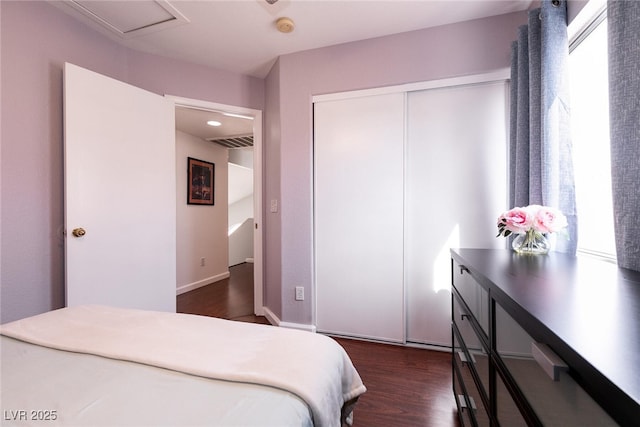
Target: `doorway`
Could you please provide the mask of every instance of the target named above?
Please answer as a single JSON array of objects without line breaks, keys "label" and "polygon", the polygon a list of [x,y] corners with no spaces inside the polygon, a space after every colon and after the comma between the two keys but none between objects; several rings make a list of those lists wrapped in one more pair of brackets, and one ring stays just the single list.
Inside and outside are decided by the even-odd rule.
[{"label": "doorway", "polygon": [[[228,152],[235,151],[235,155],[229,155],[234,164],[230,164],[225,155],[224,161],[219,160],[216,169],[216,176],[223,172],[225,177],[233,175],[237,178],[237,157],[250,158],[248,166],[251,170],[250,179],[253,192],[250,202],[253,213],[249,229],[245,226],[245,237],[251,240],[253,253],[244,260],[252,263],[253,277],[253,310],[255,315],[263,315],[262,291],[263,275],[262,246],[263,235],[262,228],[262,112],[258,110],[191,99],[168,96],[175,103],[176,109],[176,126],[180,131],[179,123],[182,119],[187,120],[197,120],[205,114],[212,116],[213,120],[226,124],[215,128],[218,132],[211,132],[207,134],[187,131],[196,137],[206,141],[218,151]],[[203,257],[195,259],[203,266],[207,261]],[[237,149],[245,151],[244,155],[238,156]],[[218,210],[228,208],[218,204]],[[207,127],[205,123],[194,123],[197,125]],[[247,122],[249,126],[250,136],[247,132]],[[226,280],[227,275],[217,279]],[[236,148],[225,144],[236,144]],[[242,179],[246,180],[248,175],[244,174]],[[229,217],[227,226],[232,225]],[[251,144],[246,143],[251,136]],[[180,166],[181,159],[177,159]],[[229,267],[230,273],[234,271]],[[249,150],[251,155],[246,155]],[[199,287],[195,286],[188,290]]]}]

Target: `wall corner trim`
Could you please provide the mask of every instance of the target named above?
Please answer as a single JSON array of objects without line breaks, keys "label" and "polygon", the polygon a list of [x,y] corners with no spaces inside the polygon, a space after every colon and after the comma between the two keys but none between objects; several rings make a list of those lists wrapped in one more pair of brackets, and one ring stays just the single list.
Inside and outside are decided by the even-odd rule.
[{"label": "wall corner trim", "polygon": [[294,323],[288,322],[282,322],[268,307],[263,307],[264,314],[268,321],[273,325],[286,328],[295,329],[316,333],[317,330],[315,325]]}]

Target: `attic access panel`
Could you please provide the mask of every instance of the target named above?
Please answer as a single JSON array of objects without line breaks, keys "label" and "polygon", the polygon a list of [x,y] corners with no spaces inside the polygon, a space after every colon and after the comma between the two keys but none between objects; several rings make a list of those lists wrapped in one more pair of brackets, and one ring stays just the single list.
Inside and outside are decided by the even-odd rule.
[{"label": "attic access panel", "polygon": [[184,24],[190,22],[175,7],[166,0],[118,1],[68,0],[67,4],[122,38],[130,38]]}]

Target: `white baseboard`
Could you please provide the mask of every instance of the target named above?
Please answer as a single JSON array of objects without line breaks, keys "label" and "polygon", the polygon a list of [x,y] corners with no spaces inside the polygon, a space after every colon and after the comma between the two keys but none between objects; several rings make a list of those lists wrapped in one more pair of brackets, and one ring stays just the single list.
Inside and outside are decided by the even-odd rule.
[{"label": "white baseboard", "polygon": [[263,307],[264,315],[271,324],[277,326],[286,328],[302,330],[315,333],[316,331],[316,325],[298,324],[300,323],[282,322],[268,307]]},{"label": "white baseboard", "polygon": [[213,276],[188,284],[178,287],[177,290],[176,295],[179,295],[213,283],[228,278],[230,275],[229,271]]},{"label": "white baseboard", "polygon": [[314,333],[316,332],[316,327],[315,325],[286,322],[281,322],[279,326],[287,328],[294,329],[302,330]]},{"label": "white baseboard", "polygon": [[280,322],[280,320],[271,310],[266,307],[263,307],[263,314],[272,325],[279,326]]}]

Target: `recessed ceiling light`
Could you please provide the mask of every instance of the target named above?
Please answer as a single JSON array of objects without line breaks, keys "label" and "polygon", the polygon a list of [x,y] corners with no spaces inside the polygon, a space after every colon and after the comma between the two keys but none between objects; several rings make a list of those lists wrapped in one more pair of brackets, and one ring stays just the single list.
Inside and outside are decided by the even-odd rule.
[{"label": "recessed ceiling light", "polygon": [[211,120],[207,122],[208,125],[216,127],[221,126],[221,122],[213,120]]}]

